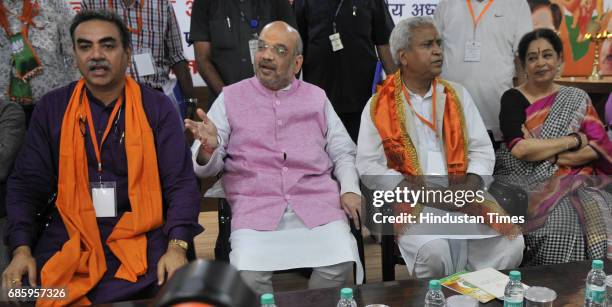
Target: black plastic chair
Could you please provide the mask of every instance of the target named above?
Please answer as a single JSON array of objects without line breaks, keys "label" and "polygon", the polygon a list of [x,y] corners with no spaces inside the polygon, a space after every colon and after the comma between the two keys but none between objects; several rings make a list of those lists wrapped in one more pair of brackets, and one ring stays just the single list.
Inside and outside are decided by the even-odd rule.
[{"label": "black plastic chair", "polygon": [[[405,265],[405,262],[401,255],[399,248],[395,240],[395,236],[393,230],[393,226],[389,224],[384,224],[381,233],[381,258],[382,280],[385,281],[391,281],[395,280],[395,265]],[[391,206],[383,206],[381,209],[384,216],[393,214]]]},{"label": "black plastic chair", "polygon": [[395,241],[394,235],[382,235],[381,242],[381,249],[382,271],[382,281],[391,281],[395,280],[395,265],[405,265],[404,259],[402,257],[398,247]]}]

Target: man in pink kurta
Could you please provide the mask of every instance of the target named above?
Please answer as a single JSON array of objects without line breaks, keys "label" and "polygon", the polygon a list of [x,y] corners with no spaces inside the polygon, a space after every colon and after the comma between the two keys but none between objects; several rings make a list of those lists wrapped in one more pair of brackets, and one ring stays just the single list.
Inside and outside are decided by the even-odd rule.
[{"label": "man in pink kurta", "polygon": [[303,267],[314,267],[309,288],[340,286],[345,284],[351,271],[353,261],[358,262],[355,241],[350,234],[346,214],[352,219],[358,218],[362,206],[355,164],[355,147],[322,89],[294,78],[302,63],[302,43],[298,33],[284,22],[273,22],[262,29],[255,58],[256,77],[225,87],[208,114],[198,109],[202,122],[186,121],[186,125],[194,134],[196,138],[193,148],[196,173],[201,177],[213,176],[223,169],[222,186],[232,209],[232,225],[230,262],[240,270],[243,277],[254,290],[260,293],[272,292],[271,271]]}]

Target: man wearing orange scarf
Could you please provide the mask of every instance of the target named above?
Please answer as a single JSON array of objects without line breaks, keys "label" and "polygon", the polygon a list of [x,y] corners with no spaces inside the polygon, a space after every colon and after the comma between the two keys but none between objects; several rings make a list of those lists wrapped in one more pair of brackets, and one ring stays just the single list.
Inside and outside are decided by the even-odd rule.
[{"label": "man wearing orange scarf", "polygon": [[[504,269],[516,267],[521,261],[524,244],[522,236],[515,238],[518,233],[518,228],[511,223],[490,222],[487,213],[506,215],[505,211],[484,191],[482,176],[492,175],[495,160],[493,149],[482,120],[469,93],[461,85],[438,78],[443,62],[440,36],[430,17],[414,17],[398,23],[391,34],[390,43],[393,58],[401,70],[390,77],[370,100],[363,111],[359,136],[356,163],[363,183],[372,190],[395,190],[396,186],[419,191],[425,182],[431,191],[452,192],[454,196],[469,191],[482,196],[466,204],[454,201],[417,200],[416,207],[406,203],[394,204],[395,215],[402,213],[414,215],[415,221],[404,225],[395,223],[399,246],[410,274],[418,278],[441,277],[466,269],[474,270],[489,267]],[[420,217],[447,216],[450,221],[436,224]],[[482,217],[486,222],[473,222],[466,218]],[[377,218],[370,216],[370,221],[376,223]],[[465,219],[460,222],[454,217],[460,217]]]},{"label": "man wearing orange scarf", "polygon": [[[157,291],[159,286],[186,262],[187,243],[203,229],[197,224],[199,197],[189,152],[182,133],[181,124],[170,101],[161,93],[139,84],[125,75],[131,52],[128,30],[117,15],[102,11],[84,11],[75,17],[70,29],[77,63],[83,78],[77,82],[50,92],[42,98],[33,114],[33,122],[23,150],[8,184],[7,207],[9,223],[9,238],[13,259],[2,276],[2,287],[19,287],[27,285],[38,285],[45,288],[63,288],[67,296],[60,300],[39,300],[38,305],[80,305],[152,297]],[[46,219],[41,226],[37,213]],[[46,200],[55,193],[55,198],[48,204]]]}]

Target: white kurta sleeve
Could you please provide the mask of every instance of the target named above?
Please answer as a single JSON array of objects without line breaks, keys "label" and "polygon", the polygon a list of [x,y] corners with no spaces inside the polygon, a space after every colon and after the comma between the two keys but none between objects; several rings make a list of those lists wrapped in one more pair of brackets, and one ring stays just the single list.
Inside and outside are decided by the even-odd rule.
[{"label": "white kurta sleeve", "polygon": [[492,144],[483,121],[478,111],[472,98],[467,89],[463,88],[462,102],[468,135],[468,167],[467,172],[483,176],[492,175],[495,163],[495,156]]},{"label": "white kurta sleeve", "polygon": [[213,104],[207,115],[210,120],[214,123],[217,129],[219,145],[215,150],[207,164],[203,165],[198,164],[197,159],[198,151],[202,142],[195,140],[192,146],[192,158],[194,167],[194,171],[198,177],[202,178],[214,176],[218,174],[223,169],[224,159],[226,155],[226,149],[231,129],[227,116],[224,103],[223,92],[217,98]]},{"label": "white kurta sleeve", "polygon": [[356,161],[357,170],[364,185],[370,189],[375,190],[390,190],[396,187],[403,179],[402,174],[395,170],[388,168],[385,154],[381,138],[371,118],[370,112],[371,98],[366,105],[362,113],[358,141]]},{"label": "white kurta sleeve", "polygon": [[326,150],[333,162],[334,166],[333,174],[340,184],[340,189],[341,195],[348,192],[352,192],[361,195],[359,184],[359,177],[355,165],[355,157],[356,147],[338,116],[334,110],[331,102],[327,100],[325,106],[325,114],[327,125],[326,139],[327,143]]}]

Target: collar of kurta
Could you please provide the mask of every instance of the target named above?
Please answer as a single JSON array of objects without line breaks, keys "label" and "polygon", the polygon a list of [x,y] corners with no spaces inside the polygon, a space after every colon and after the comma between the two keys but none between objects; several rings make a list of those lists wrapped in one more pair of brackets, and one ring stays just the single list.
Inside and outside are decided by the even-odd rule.
[{"label": "collar of kurta", "polygon": [[264,86],[261,82],[257,77],[253,77],[249,80],[255,88],[260,92],[266,96],[270,97],[274,96],[279,97],[284,97],[289,96],[295,92],[299,87],[299,80],[294,78],[289,85],[279,90],[272,90]]}]

